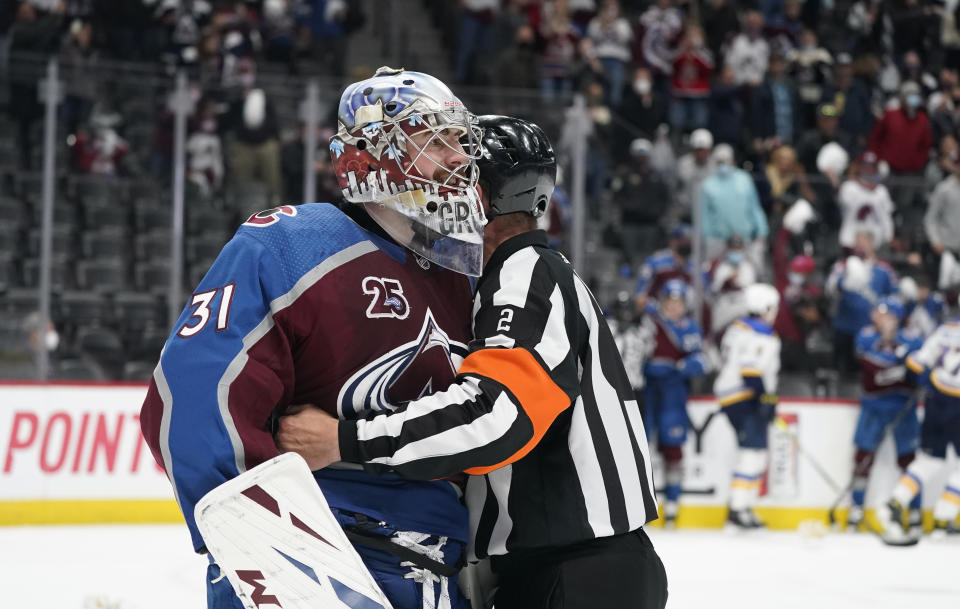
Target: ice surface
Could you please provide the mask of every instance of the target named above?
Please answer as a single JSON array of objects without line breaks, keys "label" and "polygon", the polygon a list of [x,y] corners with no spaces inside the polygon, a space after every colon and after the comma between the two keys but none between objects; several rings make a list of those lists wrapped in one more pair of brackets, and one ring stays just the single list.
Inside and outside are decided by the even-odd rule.
[{"label": "ice surface", "polygon": [[960,580],[957,576],[956,566],[960,551],[960,540],[937,543],[925,538],[919,545],[905,548],[887,547],[876,537],[867,533],[829,533],[819,538],[804,536],[797,532],[758,531],[745,533],[680,529],[674,531],[650,530],[650,536],[667,569],[669,590],[668,609],[957,609],[960,605]]},{"label": "ice surface", "polygon": [[[651,530],[650,535],[666,566],[669,579],[671,609],[955,609],[960,607],[960,579],[957,575],[960,539],[937,544],[926,539],[913,548],[887,548],[875,537],[865,534],[830,533],[821,538],[805,537],[795,532],[758,532],[746,534],[690,530],[669,531]],[[0,586],[3,609],[81,609],[94,598],[102,597],[120,609],[204,609],[205,603],[204,577],[206,560],[192,553],[186,527],[182,525],[0,527]]]}]

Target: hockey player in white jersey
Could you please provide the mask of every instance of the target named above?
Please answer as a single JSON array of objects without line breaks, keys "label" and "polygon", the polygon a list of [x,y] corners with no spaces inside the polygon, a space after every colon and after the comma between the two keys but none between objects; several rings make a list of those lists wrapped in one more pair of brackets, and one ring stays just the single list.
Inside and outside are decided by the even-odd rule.
[{"label": "hockey player in white jersey", "polygon": [[645,385],[645,378],[643,372],[644,365],[653,352],[655,344],[655,338],[649,326],[639,323],[637,318],[634,300],[629,292],[624,291],[620,293],[610,312],[611,316],[608,321],[615,343],[623,361],[630,383],[638,402],[642,405],[642,391]]},{"label": "hockey player in white jersey", "polygon": [[[919,350],[907,357],[907,366],[918,375],[919,382],[927,387],[924,417],[921,428],[920,451],[898,482],[889,501],[878,510],[878,520],[882,526],[881,537],[889,545],[913,545],[919,540],[920,532],[917,527],[911,527],[905,519],[908,503],[946,467],[946,456],[948,445],[952,444],[955,451],[960,451],[960,318],[954,318],[940,325]],[[935,531],[941,534],[958,532],[956,521],[960,507],[960,467],[956,467],[947,479],[947,483],[934,508]]]},{"label": "hockey player in white jersey", "polygon": [[758,496],[762,476],[767,466],[768,426],[774,417],[777,400],[776,394],[780,364],[780,341],[772,329],[779,305],[779,295],[775,288],[767,284],[753,284],[744,289],[749,314],[729,326],[721,344],[721,369],[714,384],[714,390],[720,405],[736,431],[739,450],[732,481],[729,507],[728,522],[735,526],[750,529],[764,526],[753,510]]}]

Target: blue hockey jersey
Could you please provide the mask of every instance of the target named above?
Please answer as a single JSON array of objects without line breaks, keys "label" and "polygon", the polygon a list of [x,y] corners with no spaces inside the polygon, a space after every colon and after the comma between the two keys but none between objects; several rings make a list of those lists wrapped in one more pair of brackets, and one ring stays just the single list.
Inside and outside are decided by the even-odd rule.
[{"label": "blue hockey jersey", "polygon": [[873,308],[882,297],[897,293],[897,277],[892,267],[884,261],[876,260],[869,267],[870,276],[866,285],[858,286],[855,290],[848,287],[845,282],[846,260],[840,260],[835,265],[828,278],[826,288],[828,293],[838,298],[833,320],[834,330],[854,337],[864,327],[870,324],[870,315]]},{"label": "blue hockey jersey", "polygon": [[706,369],[706,362],[702,353],[702,332],[698,324],[688,315],[676,322],[669,320],[661,315],[655,304],[651,303],[646,306],[646,315],[644,322],[654,336],[655,344],[652,355],[643,368],[648,379],[672,377],[679,378],[687,378],[703,374]]},{"label": "blue hockey jersey", "polygon": [[922,338],[917,334],[908,330],[899,330],[892,341],[884,341],[880,333],[871,325],[862,329],[858,334],[855,342],[856,352],[861,362],[862,395],[861,402],[863,406],[897,410],[903,406],[915,385],[914,380],[905,363],[908,355],[922,346]]},{"label": "blue hockey jersey", "polygon": [[[165,468],[198,550],[204,545],[194,523],[194,506],[203,495],[221,483],[278,454],[268,421],[289,406],[309,403],[324,406],[340,418],[355,419],[447,387],[466,354],[470,335],[472,291],[468,277],[437,267],[377,234],[375,225],[364,228],[331,204],[282,206],[252,216],[225,247],[188,301],[164,348],[140,415],[144,436],[158,463]],[[358,470],[328,468],[314,473],[331,507],[363,514],[401,529],[467,540],[467,514],[459,499],[459,490],[447,481],[424,482],[405,480],[394,475],[374,476]]]}]

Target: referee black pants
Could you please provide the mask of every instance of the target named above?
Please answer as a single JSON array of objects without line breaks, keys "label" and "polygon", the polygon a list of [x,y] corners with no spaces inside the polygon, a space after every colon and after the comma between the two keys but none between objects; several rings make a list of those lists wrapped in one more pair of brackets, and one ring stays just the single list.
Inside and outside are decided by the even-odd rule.
[{"label": "referee black pants", "polygon": [[496,609],[664,609],[667,598],[667,580],[664,567],[650,540],[642,529],[630,533],[595,539],[565,547],[536,552],[511,554],[503,557],[493,557],[490,564],[499,579],[494,605]]}]

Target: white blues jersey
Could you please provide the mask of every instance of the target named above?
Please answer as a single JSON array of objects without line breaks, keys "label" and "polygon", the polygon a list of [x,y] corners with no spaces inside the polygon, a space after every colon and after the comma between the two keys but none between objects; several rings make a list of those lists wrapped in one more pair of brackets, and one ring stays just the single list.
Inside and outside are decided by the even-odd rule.
[{"label": "white blues jersey", "polygon": [[960,397],[960,317],[942,323],[924,342],[922,347],[908,356],[907,365],[911,370],[919,375],[929,375],[931,384],[940,392],[951,397]]},{"label": "white blues jersey", "polygon": [[780,363],[780,340],[769,325],[756,317],[746,317],[732,324],[725,333],[721,345],[721,368],[714,384],[714,391],[721,406],[725,406],[739,402],[758,398],[755,382],[749,382],[748,379],[761,379],[764,393],[776,393]]}]

